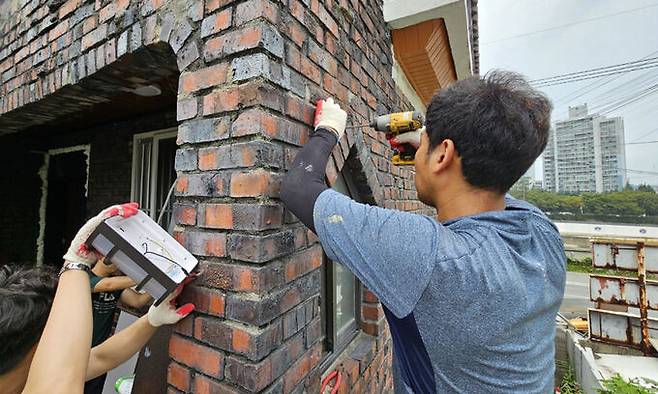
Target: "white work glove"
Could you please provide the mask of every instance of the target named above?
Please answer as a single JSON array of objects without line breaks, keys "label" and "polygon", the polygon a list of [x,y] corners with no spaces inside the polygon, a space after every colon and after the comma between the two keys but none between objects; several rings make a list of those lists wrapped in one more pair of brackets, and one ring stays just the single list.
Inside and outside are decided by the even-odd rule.
[{"label": "white work glove", "polygon": [[191,303],[188,303],[176,309],[176,299],[183,289],[184,285],[189,280],[187,280],[178,286],[160,305],[156,306],[154,304],[148,309],[147,318],[151,326],[156,327],[164,325],[174,324],[190,314],[195,309],[195,305]]},{"label": "white work glove", "polygon": [[81,263],[86,265],[92,267],[101,256],[95,250],[87,248],[86,242],[98,225],[106,219],[113,216],[120,215],[125,218],[129,217],[136,214],[138,210],[138,203],[124,203],[126,204],[116,205],[107,208],[84,224],[80,229],[72,241],[66,253],[63,257],[66,262],[70,262]]},{"label": "white work glove", "polygon": [[325,100],[319,100],[316,104],[316,110],[314,122],[315,131],[321,128],[327,129],[335,133],[339,141],[345,133],[346,122],[347,118],[347,113],[341,109],[339,105],[334,102],[333,98],[329,98]]},{"label": "white work glove", "polygon": [[400,134],[390,140],[391,144],[394,145],[410,144],[411,145],[418,149],[420,145],[422,135],[425,131],[425,126],[417,130]]}]

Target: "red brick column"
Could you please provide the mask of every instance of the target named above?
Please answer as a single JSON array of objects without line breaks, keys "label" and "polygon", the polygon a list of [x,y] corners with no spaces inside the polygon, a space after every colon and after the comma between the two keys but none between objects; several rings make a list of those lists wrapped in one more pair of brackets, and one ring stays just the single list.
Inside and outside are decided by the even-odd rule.
[{"label": "red brick column", "polygon": [[[383,20],[382,0],[70,0],[66,1],[2,3],[0,11],[13,13],[0,24],[0,120],[6,129],[18,130],[89,108],[90,101],[108,101],[122,89],[106,75],[89,84],[108,64],[135,68],[161,50],[174,55],[180,74],[176,114],[179,126],[176,168],[178,175],[175,192],[175,237],[199,258],[203,273],[182,297],[197,304],[197,312],[176,327],[169,347],[168,391],[206,393],[255,392],[317,392],[324,371],[319,366],[324,357],[320,304],[322,251],[317,239],[279,201],[280,182],[296,153],[306,141],[317,99],[333,96],[349,114],[349,124],[365,124],[373,115],[412,108],[395,87],[391,74],[390,37]],[[350,129],[334,150],[326,176],[331,184],[348,161],[366,201],[393,209],[422,210],[415,194],[412,169],[391,166],[389,147],[383,136],[368,128]],[[374,295],[364,289],[360,334],[332,366],[345,373],[343,392],[381,392],[391,388],[390,341],[380,305]]]}]

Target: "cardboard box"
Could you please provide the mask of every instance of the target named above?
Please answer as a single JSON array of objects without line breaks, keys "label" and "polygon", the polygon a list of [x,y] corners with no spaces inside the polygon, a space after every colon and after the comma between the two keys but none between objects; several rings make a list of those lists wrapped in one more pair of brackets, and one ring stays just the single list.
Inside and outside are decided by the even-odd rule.
[{"label": "cardboard box", "polygon": [[198,260],[146,214],[139,210],[136,215],[126,218],[115,216],[107,219],[97,227],[87,241],[87,245],[95,249],[125,274],[134,280],[137,284],[137,290],[144,290],[152,296],[158,305],[191,273],[198,264]]}]

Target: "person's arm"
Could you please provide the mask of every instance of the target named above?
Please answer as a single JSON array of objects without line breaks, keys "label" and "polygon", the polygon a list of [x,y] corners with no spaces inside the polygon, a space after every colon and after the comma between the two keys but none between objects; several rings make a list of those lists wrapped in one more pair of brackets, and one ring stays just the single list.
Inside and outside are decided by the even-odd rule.
[{"label": "person's arm", "polygon": [[325,115],[330,115],[329,119],[339,118],[334,113],[343,111],[332,102],[320,110],[318,129],[294,159],[292,167],[284,179],[281,191],[281,198],[288,209],[293,213],[308,227],[316,232],[325,252],[329,258],[346,266],[398,317],[403,317],[410,313],[428,283],[439,249],[450,236],[438,237],[439,232],[448,233],[446,229],[437,222],[427,217],[360,204],[326,186],[324,180],[326,164],[336,140],[329,131],[323,131],[320,127],[326,124],[342,136],[345,123],[334,122],[323,119]]},{"label": "person's arm", "polygon": [[316,107],[315,130],[305,145],[298,153],[293,162],[291,167],[283,181],[280,197],[288,209],[305,225],[314,232],[313,209],[315,202],[320,193],[328,188],[325,179],[326,166],[331,153],[337,142],[344,133],[347,114],[330,98],[325,101],[319,101]]},{"label": "person's arm", "polygon": [[128,289],[133,286],[135,286],[135,282],[130,277],[126,276],[118,276],[114,277],[105,277],[100,279],[94,286],[91,293],[110,292]]},{"label": "person's arm", "polygon": [[131,289],[125,289],[121,294],[120,298],[120,302],[125,305],[132,308],[139,309],[145,305],[152,301],[152,297],[147,293],[141,294]]},{"label": "person's arm", "polygon": [[176,323],[191,313],[194,309],[194,304],[185,304],[176,310],[175,301],[177,296],[181,293],[183,286],[182,284],[158,306],[152,305],[147,315],[143,316],[128,327],[120,331],[91,350],[86,376],[87,381],[97,377],[121,364],[138,352],[146,344],[161,325]]},{"label": "person's arm", "polygon": [[[92,312],[89,275],[85,272],[80,270],[67,270],[62,273],[48,319],[34,356],[23,393],[82,393],[90,353],[92,332]],[[86,247],[85,242],[94,229],[105,219],[114,215],[131,216],[137,212],[137,204],[126,204],[110,207],[88,221],[77,233],[64,257],[65,263],[72,262],[91,266],[98,260],[98,254]]]},{"label": "person's arm", "polygon": [[92,311],[89,287],[89,277],[86,272],[78,270],[68,270],[61,275],[51,310],[42,336],[37,347],[23,393],[82,393],[86,367],[89,356],[92,331]]}]

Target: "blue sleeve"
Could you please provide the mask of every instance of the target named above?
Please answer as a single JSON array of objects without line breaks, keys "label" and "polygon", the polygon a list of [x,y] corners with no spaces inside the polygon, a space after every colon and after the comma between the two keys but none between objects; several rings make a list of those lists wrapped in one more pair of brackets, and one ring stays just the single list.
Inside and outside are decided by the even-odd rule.
[{"label": "blue sleeve", "polygon": [[400,319],[412,312],[429,281],[440,249],[439,243],[444,244],[444,238],[450,237],[450,231],[436,221],[429,217],[371,206],[358,203],[329,188],[319,195],[314,206],[314,223],[317,233],[325,252],[329,258],[346,266],[372,291],[376,294],[382,303]]}]

